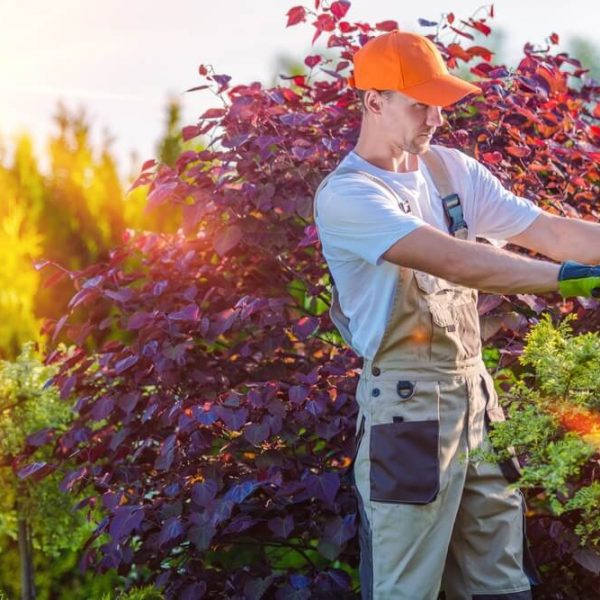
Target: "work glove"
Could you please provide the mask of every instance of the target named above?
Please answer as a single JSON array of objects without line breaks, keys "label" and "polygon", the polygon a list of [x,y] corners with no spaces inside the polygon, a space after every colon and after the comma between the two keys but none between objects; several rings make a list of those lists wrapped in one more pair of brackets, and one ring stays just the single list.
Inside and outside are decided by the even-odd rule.
[{"label": "work glove", "polygon": [[558,274],[559,288],[560,294],[564,297],[573,297],[577,296],[590,297],[600,297],[600,266],[594,266],[582,264],[574,261],[567,261],[562,263]]}]

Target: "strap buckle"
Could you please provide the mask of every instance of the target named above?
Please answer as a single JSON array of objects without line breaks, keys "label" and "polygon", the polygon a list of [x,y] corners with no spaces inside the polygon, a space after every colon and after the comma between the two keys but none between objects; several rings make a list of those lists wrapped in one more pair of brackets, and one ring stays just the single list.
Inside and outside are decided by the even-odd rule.
[{"label": "strap buckle", "polygon": [[463,214],[460,198],[457,193],[454,193],[442,198],[442,204],[448,224],[449,233],[454,237],[465,240],[468,238],[468,227]]}]

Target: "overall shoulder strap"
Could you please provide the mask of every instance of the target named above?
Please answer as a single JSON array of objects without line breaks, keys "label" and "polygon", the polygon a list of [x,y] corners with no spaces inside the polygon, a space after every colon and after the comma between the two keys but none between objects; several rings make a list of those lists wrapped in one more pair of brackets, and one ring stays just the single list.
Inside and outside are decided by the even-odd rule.
[{"label": "overall shoulder strap", "polygon": [[419,156],[425,164],[430,174],[436,188],[441,198],[447,197],[453,193],[453,187],[451,183],[450,175],[448,169],[437,148],[432,146],[427,152]]},{"label": "overall shoulder strap", "polygon": [[450,234],[461,239],[467,239],[468,233],[468,227],[464,217],[460,197],[453,191],[453,187],[448,169],[438,150],[431,147],[429,151],[425,153],[421,156],[430,174],[439,195],[440,195]]},{"label": "overall shoulder strap", "polygon": [[[408,200],[400,196],[398,192],[392,188],[389,184],[382,179],[366,171],[347,167],[343,167],[334,171],[323,180],[319,186],[315,194],[315,198],[319,191],[324,187],[331,177],[346,174],[359,174],[368,178],[379,186],[398,203],[403,212],[407,213],[411,212],[410,205]],[[315,217],[316,219],[316,207],[315,210]],[[316,201],[312,204],[316,205]]]}]

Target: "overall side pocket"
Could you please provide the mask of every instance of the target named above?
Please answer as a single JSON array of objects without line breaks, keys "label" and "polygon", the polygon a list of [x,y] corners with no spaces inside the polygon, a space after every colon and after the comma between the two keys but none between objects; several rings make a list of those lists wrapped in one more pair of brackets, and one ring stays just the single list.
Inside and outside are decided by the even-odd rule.
[{"label": "overall side pocket", "polygon": [[372,425],[370,440],[370,500],[375,501],[394,503],[427,504],[435,500],[439,491],[439,459],[438,455],[439,435],[439,421],[435,420],[425,421],[405,421]]}]

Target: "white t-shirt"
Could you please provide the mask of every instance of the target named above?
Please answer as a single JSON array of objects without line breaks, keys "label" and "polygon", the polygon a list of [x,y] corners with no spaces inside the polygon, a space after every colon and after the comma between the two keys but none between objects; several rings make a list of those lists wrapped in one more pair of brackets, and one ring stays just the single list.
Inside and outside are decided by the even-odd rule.
[{"label": "white t-shirt", "polygon": [[[372,360],[382,338],[397,282],[397,266],[380,257],[397,241],[425,223],[447,232],[442,203],[423,161],[419,159],[419,169],[413,172],[399,173],[378,168],[351,150],[336,168],[353,168],[369,172],[382,179],[410,203],[411,213],[407,214],[381,185],[360,174],[345,174],[331,178],[315,199],[317,215],[316,224],[324,255],[336,283],[341,308],[348,319],[353,349],[361,356]],[[437,146],[450,173],[454,190],[460,197],[464,216],[469,228],[469,239],[485,238],[495,245],[503,245],[505,240],[522,232],[534,221],[541,211],[535,204],[510,192],[481,164],[459,150]]]}]

